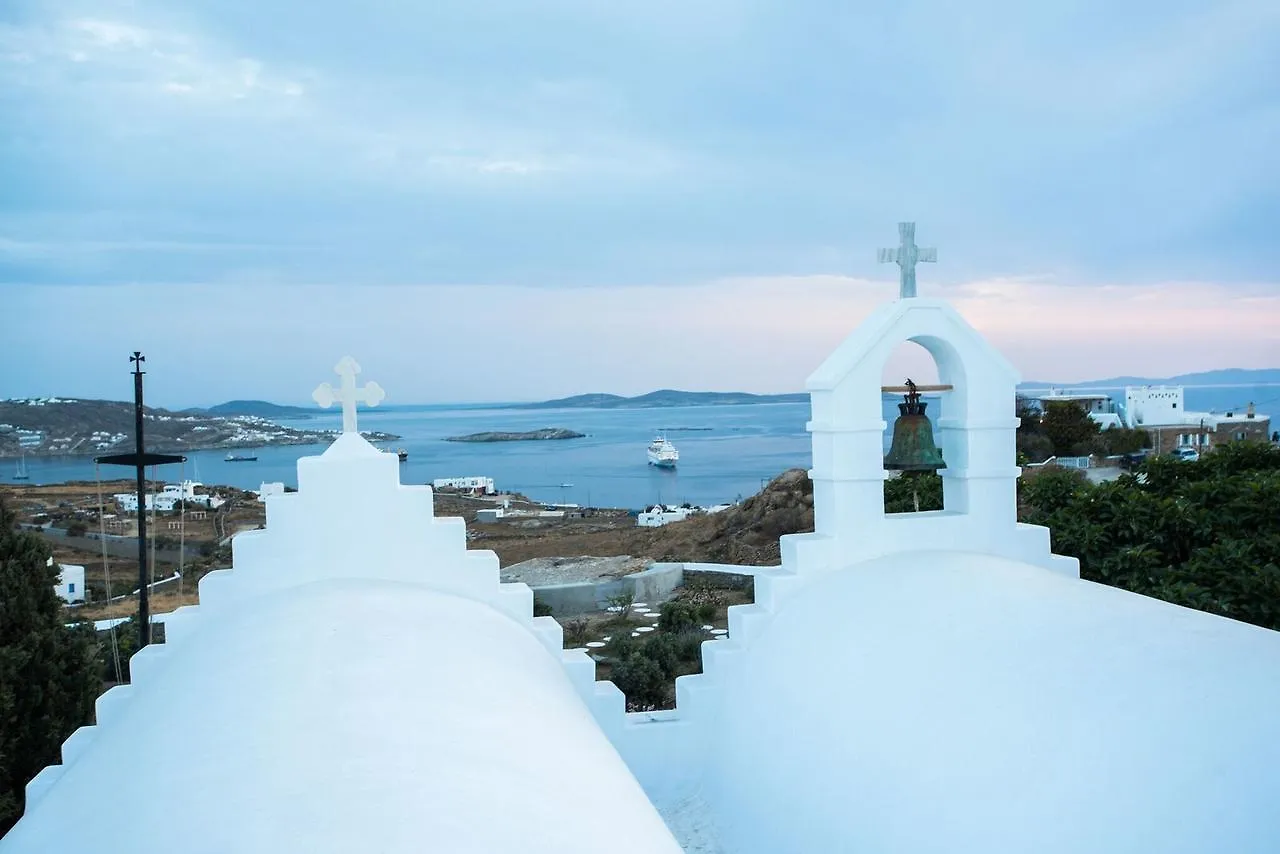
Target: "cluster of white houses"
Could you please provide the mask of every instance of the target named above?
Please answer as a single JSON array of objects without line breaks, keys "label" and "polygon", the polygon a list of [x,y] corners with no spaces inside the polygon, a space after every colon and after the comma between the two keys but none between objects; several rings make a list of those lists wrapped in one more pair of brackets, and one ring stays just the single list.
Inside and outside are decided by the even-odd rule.
[{"label": "cluster of white houses", "polygon": [[[160,493],[146,493],[144,506],[147,511],[170,512],[177,508],[180,503],[214,509],[225,503],[224,499],[213,494],[195,492],[204,485],[198,481],[185,480],[178,484],[166,484]],[[138,513],[138,497],[136,493],[116,493],[113,497],[118,508],[123,512]]]},{"label": "cluster of white houses", "polygon": [[663,505],[659,504],[647,508],[637,515],[637,527],[660,527],[675,522],[683,521],[691,516],[707,514],[720,512],[729,508],[731,504],[722,504],[705,507]]},{"label": "cluster of white houses", "polygon": [[1167,453],[1187,447],[1203,450],[1234,441],[1271,439],[1269,416],[1257,413],[1252,403],[1241,411],[1228,411],[1224,413],[1190,411],[1186,410],[1184,388],[1180,386],[1125,387],[1125,401],[1122,406],[1105,393],[1052,391],[1038,398],[1042,410],[1052,403],[1071,403],[1084,408],[1091,418],[1104,430],[1115,427],[1144,430],[1150,437],[1153,450],[1157,453]]}]

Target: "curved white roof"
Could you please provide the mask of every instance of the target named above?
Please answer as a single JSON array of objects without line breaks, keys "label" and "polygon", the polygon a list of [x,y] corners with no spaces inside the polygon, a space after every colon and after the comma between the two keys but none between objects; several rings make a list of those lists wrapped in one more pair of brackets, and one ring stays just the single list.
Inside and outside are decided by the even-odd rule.
[{"label": "curved white roof", "polygon": [[1280,714],[1280,634],[1000,558],[953,552],[922,552],[868,561],[831,574],[796,593],[756,635],[729,679],[706,784],[725,849],[740,854],[788,851],[856,851],[862,854],[953,852],[1068,854],[1119,852],[1274,852],[1280,849]]},{"label": "curved white roof", "polygon": [[3,854],[87,851],[112,854],[151,849],[213,854],[457,852],[677,852],[679,847],[576,693],[560,664],[529,629],[485,604],[402,582],[334,579],[258,597],[202,624],[133,688],[134,693],[0,844]]}]

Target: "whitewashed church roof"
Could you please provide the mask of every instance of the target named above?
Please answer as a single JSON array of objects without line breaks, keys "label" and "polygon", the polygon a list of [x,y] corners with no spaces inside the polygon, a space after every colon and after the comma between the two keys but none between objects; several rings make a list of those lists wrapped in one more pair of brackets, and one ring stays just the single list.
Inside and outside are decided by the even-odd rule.
[{"label": "whitewashed church roof", "polygon": [[[175,653],[139,677],[132,696],[112,710],[87,745],[73,752],[59,779],[0,844],[3,854],[79,851],[118,854],[154,849],[209,854],[488,852],[594,852],[605,839],[611,852],[678,852],[679,848],[575,691],[561,666],[528,629],[489,606],[415,585],[386,581],[332,579],[255,599],[195,630]],[[587,799],[609,805],[607,810],[583,809]],[[622,833],[616,816],[627,816]]]},{"label": "whitewashed church roof", "polygon": [[825,576],[789,600],[751,644],[724,690],[724,717],[708,762],[705,790],[725,850],[737,854],[845,850],[868,854],[911,852],[1038,852],[1044,854],[1127,852],[1264,854],[1280,850],[1280,813],[1274,809],[1280,772],[1280,634],[993,556],[923,550],[871,560]]}]

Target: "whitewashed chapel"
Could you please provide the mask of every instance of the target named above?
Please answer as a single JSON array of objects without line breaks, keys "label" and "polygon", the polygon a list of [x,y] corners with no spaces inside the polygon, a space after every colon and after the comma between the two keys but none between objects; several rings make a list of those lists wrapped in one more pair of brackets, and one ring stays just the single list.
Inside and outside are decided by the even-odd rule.
[{"label": "whitewashed chapel", "polygon": [[[467,549],[461,520],[433,518],[431,489],[399,484],[397,458],[374,449],[355,432],[355,399],[377,404],[381,389],[355,386],[356,364],[344,359],[342,389],[318,389],[317,401],[345,403],[344,433],[323,455],[298,462],[298,493],[269,497],[267,528],[236,537],[234,569],[204,578],[198,607],[184,608],[167,622],[167,642],[134,656],[134,685],[114,688],[98,700],[98,725],[78,730],[63,747],[63,764],[47,768],[29,785],[27,814],[0,844],[0,852],[131,852],[142,849],[193,852],[634,852],[1103,853],[1280,852],[1280,634],[1080,580],[1076,561],[1050,553],[1048,530],[1016,523],[1014,369],[944,301],[915,297],[914,262],[932,259],[903,228],[903,247],[884,256],[902,267],[902,297],[873,313],[810,378],[816,531],[784,539],[782,566],[757,575],[756,604],[730,610],[730,639],[704,645],[704,674],[679,679],[675,711],[629,715],[614,685],[594,682],[594,663],[581,652],[564,652],[558,624],[532,615],[532,594],[523,584],[501,584],[495,555]],[[948,391],[937,432],[947,463],[941,512],[884,514],[880,378],[889,353],[906,340],[931,351]],[[104,812],[113,820],[68,822],[64,816]]]}]

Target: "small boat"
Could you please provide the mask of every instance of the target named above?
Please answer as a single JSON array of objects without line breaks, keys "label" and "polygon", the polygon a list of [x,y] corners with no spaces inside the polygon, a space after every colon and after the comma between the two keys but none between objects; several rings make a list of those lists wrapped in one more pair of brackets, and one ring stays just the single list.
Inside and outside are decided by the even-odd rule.
[{"label": "small boat", "polygon": [[679,453],[675,446],[663,436],[659,435],[649,445],[647,451],[648,464],[661,468],[674,468],[679,458]]},{"label": "small boat", "polygon": [[29,475],[25,463],[25,453],[23,453],[16,467],[15,473],[12,478],[15,480],[29,480]]},{"label": "small boat", "polygon": [[402,448],[397,450],[398,461],[402,463],[408,460],[408,451]]},{"label": "small boat", "polygon": [[257,461],[257,455],[241,455],[228,453],[225,458],[225,462],[236,462]]}]

